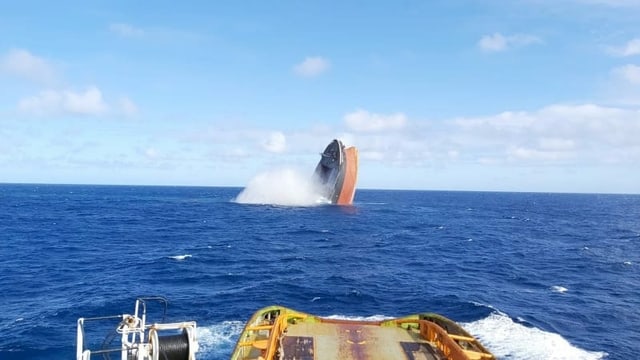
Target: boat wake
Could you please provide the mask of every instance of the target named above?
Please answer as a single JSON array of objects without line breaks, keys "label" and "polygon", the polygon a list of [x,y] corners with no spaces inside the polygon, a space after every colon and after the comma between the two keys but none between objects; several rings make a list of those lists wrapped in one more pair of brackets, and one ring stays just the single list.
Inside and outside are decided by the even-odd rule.
[{"label": "boat wake", "polygon": [[245,323],[241,321],[223,321],[221,323],[209,326],[200,326],[197,331],[199,343],[199,348],[198,359],[229,359],[239,335],[242,331]]},{"label": "boat wake", "polygon": [[322,196],[320,190],[319,186],[308,174],[304,174],[293,169],[279,169],[262,173],[254,177],[233,201],[237,203],[246,204],[276,205],[287,206],[316,206],[330,203],[327,199]]},{"label": "boat wake", "polygon": [[[460,323],[464,328],[479,339],[494,355],[501,359],[536,360],[550,359],[563,360],[592,360],[603,359],[608,355],[604,352],[590,351],[574,346],[559,334],[547,332],[534,327],[529,327],[515,322],[505,314],[494,312],[482,319],[467,323]],[[228,359],[243,328],[245,323],[241,321],[226,321],[208,326],[199,325],[198,336],[200,347],[199,358],[206,359]],[[355,317],[340,315],[333,315],[328,318],[359,320],[383,320],[391,317],[377,315],[366,317]]]},{"label": "boat wake", "polygon": [[593,360],[605,358],[607,354],[603,352],[589,351],[574,346],[559,334],[547,332],[534,327],[529,327],[515,322],[505,314],[496,311],[483,319],[468,323],[460,323],[464,328],[477,338],[500,359],[536,360],[541,359]]}]

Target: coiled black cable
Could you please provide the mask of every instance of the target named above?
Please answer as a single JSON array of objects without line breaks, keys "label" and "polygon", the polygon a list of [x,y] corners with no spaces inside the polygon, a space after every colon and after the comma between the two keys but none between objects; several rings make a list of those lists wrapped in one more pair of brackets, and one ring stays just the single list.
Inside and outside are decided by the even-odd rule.
[{"label": "coiled black cable", "polygon": [[166,360],[188,360],[190,347],[188,331],[184,331],[180,334],[176,335],[169,335],[158,337],[158,349],[159,359]]}]

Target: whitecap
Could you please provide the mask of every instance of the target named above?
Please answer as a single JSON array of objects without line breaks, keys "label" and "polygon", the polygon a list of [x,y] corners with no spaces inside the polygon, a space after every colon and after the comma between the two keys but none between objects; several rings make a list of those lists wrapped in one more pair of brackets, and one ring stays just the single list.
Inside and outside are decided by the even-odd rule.
[{"label": "whitecap", "polygon": [[170,256],[169,258],[179,261],[185,260],[186,259],[192,257],[192,255],[188,254],[183,254],[185,255],[180,255]]},{"label": "whitecap", "polygon": [[315,297],[310,301],[313,302],[314,302],[321,299],[321,297]]},{"label": "whitecap", "polygon": [[564,293],[568,291],[568,289],[562,286],[555,285],[550,288],[553,292],[562,293]]}]

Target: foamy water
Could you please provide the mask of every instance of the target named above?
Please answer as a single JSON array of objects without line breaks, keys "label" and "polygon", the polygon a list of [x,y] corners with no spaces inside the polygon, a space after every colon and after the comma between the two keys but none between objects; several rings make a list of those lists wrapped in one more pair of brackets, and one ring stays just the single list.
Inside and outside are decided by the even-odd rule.
[{"label": "foamy water", "polygon": [[602,352],[588,351],[575,346],[558,334],[544,331],[534,327],[529,327],[515,322],[506,315],[498,312],[490,314],[487,318],[472,322],[461,324],[467,331],[479,339],[481,343],[500,359],[545,360],[592,360],[605,358],[606,353]]},{"label": "foamy water", "polygon": [[217,324],[206,326],[198,326],[197,333],[199,348],[197,358],[228,358],[233,350],[238,337],[244,327],[245,323],[241,321],[225,321]]}]

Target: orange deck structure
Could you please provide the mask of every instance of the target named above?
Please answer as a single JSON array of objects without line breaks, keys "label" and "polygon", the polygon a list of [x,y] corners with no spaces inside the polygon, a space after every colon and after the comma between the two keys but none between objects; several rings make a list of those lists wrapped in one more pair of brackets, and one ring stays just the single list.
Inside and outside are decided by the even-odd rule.
[{"label": "orange deck structure", "polygon": [[239,339],[231,360],[288,360],[381,359],[469,360],[496,359],[493,355],[472,336],[456,323],[442,316],[432,313],[418,314],[399,318],[377,321],[343,320],[318,317],[279,306],[271,306],[258,310],[246,325]]}]

